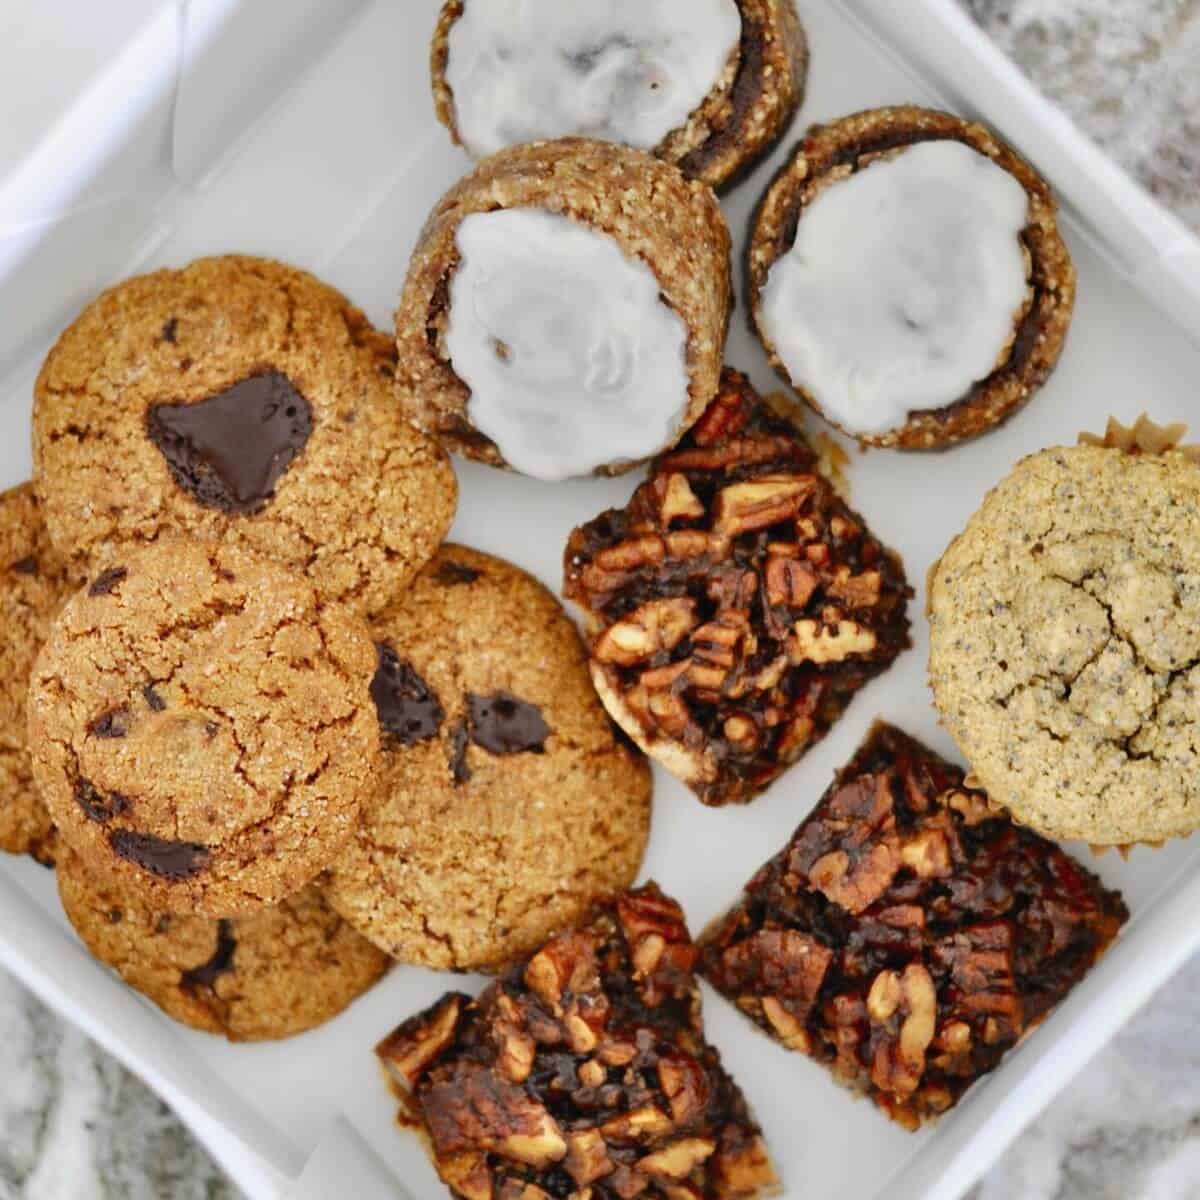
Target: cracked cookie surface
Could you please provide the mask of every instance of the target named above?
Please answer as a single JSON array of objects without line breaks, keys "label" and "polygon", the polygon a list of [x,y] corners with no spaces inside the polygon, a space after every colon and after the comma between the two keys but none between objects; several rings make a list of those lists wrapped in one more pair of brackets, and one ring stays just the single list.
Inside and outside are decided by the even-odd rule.
[{"label": "cracked cookie surface", "polygon": [[31,483],[26,483],[0,494],[0,651],[0,848],[11,853],[28,853],[47,864],[53,861],[53,825],[34,784],[26,734],[26,695],[31,668],[54,617],[70,593],[69,574],[65,564],[50,544]]},{"label": "cracked cookie surface", "polygon": [[279,902],[311,881],[339,851],[351,833],[362,800],[375,782],[379,732],[369,692],[376,656],[365,625],[340,606],[322,602],[306,579],[241,550],[179,539],[123,550],[66,603],[34,665],[29,694],[29,736],[35,779],[62,837],[88,861],[163,909],[220,917]]},{"label": "cracked cookie surface", "polygon": [[168,913],[145,902],[139,894],[89,870],[77,853],[64,847],[57,868],[58,891],[68,918],[90,951],[174,1019],[186,1025],[238,1041],[280,1039],[316,1027],[336,1015],[385,973],[390,963],[384,954],[356,933],[330,909],[318,889],[311,886],[275,906],[246,916],[222,919]]},{"label": "cracked cookie surface", "polygon": [[992,493],[930,574],[931,682],[938,708],[983,786],[1018,820],[1057,838],[1081,838],[1097,845],[1154,842],[1190,833],[1200,825],[1200,471],[1183,453],[1134,454],[1099,446],[1049,449],[1024,460]]},{"label": "cracked cookie surface", "polygon": [[393,395],[394,349],[343,296],[304,272],[271,261],[230,255],[128,280],[98,297],[63,334],[42,368],[35,390],[34,433],[35,479],[51,538],[62,552],[95,563],[121,542],[150,541],[170,531],[240,546],[305,571],[324,596],[369,612],[380,608],[428,559],[450,525],[457,501],[454,476],[445,453],[405,420]]},{"label": "cracked cookie surface", "polygon": [[619,737],[592,690],[580,637],[556,600],[541,584],[509,563],[464,547],[445,545],[395,606],[373,622],[379,664],[372,690],[380,717],[382,769],[379,788],[364,805],[360,827],[327,879],[331,904],[361,932],[400,960],[443,969],[492,968],[516,957],[580,915],[595,898],[626,888],[638,870],[649,832],[651,782],[647,763]]}]

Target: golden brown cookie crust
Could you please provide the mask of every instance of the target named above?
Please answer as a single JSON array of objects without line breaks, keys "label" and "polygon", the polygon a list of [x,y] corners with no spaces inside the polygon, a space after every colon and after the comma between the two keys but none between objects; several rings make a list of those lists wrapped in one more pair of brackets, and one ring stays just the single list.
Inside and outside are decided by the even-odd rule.
[{"label": "golden brown cookie crust", "polygon": [[[809,58],[807,38],[792,0],[736,0],[742,19],[742,34],[738,48],[709,94],[680,128],[671,131],[653,151],[656,156],[679,167],[687,176],[721,190],[743,177],[776,144],[804,100]],[[457,144],[461,144],[456,122],[453,91],[446,80],[449,32],[464,10],[464,0],[446,0],[433,36],[430,64],[436,114]]]},{"label": "golden brown cookie crust", "polygon": [[872,109],[811,129],[768,189],[755,216],[747,258],[749,307],[760,338],[775,369],[810,407],[825,417],[816,398],[792,382],[760,320],[761,295],[772,266],[792,246],[803,211],[825,184],[852,173],[881,155],[930,140],[955,140],[981,153],[1015,177],[1030,197],[1029,219],[1021,237],[1030,261],[1031,300],[1005,361],[961,399],[943,408],[912,413],[904,427],[878,435],[851,434],[864,445],[920,450],[945,447],[982,434],[1015,414],[1048,378],[1061,354],[1073,312],[1076,284],[1075,269],[1057,226],[1057,206],[1048,184],[1024,159],[986,127],[944,112],[911,106]]},{"label": "golden brown cookie crust", "polygon": [[32,484],[26,483],[0,494],[0,721],[0,849],[17,854],[27,853],[49,865],[54,861],[53,825],[34,784],[26,734],[26,694],[31,668],[54,617],[72,589],[66,564],[50,545]]},{"label": "golden brown cookie crust", "polygon": [[[628,887],[639,868],[649,831],[651,783],[647,762],[618,737],[591,688],[581,639],[557,601],[540,583],[510,564],[462,546],[444,546],[401,601],[374,623],[375,637],[414,671],[441,711],[409,744],[383,733],[381,786],[365,807],[358,833],[327,879],[329,902],[357,929],[401,961],[444,969],[492,969],[538,945],[551,932],[574,921],[596,898]],[[470,696],[489,698],[501,692],[534,707],[549,730],[536,749],[500,754],[485,749],[473,732]]]},{"label": "golden brown cookie crust", "polygon": [[116,970],[128,985],[145,995],[177,1022],[236,1041],[281,1040],[328,1022],[383,976],[390,965],[388,957],[354,931],[330,909],[317,887],[309,887],[278,905],[246,916],[222,919],[168,913],[147,903],[140,894],[88,869],[79,855],[65,846],[57,870],[58,893],[70,922],[93,955]]},{"label": "golden brown cookie crust", "polygon": [[1022,461],[992,492],[931,573],[929,610],[931,623],[930,679],[938,709],[984,788],[1019,821],[1051,837],[1108,845],[1161,841],[1200,828],[1200,730],[1195,699],[1200,683],[1200,468],[1179,450],[1154,455],[1088,445],[1045,450]]},{"label": "golden brown cookie crust", "polygon": [[[628,147],[581,138],[517,145],[485,160],[442,198],[425,223],[414,252],[396,316],[398,363],[395,377],[402,404],[418,425],[458,453],[497,466],[507,466],[496,444],[471,424],[467,412],[470,390],[453,369],[443,343],[448,305],[449,281],[458,264],[456,236],[459,224],[472,213],[530,206],[574,219],[613,237],[627,255],[643,260],[660,281],[663,299],[686,325],[690,400],[678,430],[679,437],[697,419],[717,390],[731,304],[729,233],[714,194],[705,184],[686,180],[675,167]],[[622,461],[596,473],[623,473],[637,464]]]},{"label": "golden brown cookie crust", "polygon": [[[45,362],[36,385],[33,422],[35,479],[51,538],[63,553],[91,563],[107,558],[115,545],[175,532],[243,547],[306,572],[325,596],[369,612],[383,606],[429,558],[450,525],[456,505],[455,477],[443,452],[402,418],[392,393],[395,350],[344,297],[305,272],[264,259],[233,256],[200,260],[180,270],[165,270],[126,281],[98,297],[63,334]],[[200,502],[176,480],[165,456],[147,430],[155,406],[199,403],[267,370],[285,374],[311,407],[311,432],[260,510],[235,513]]]},{"label": "golden brown cookie crust", "polygon": [[348,840],[363,799],[375,784],[379,731],[369,692],[376,657],[366,626],[339,606],[325,603],[304,578],[237,548],[164,538],[150,546],[126,548],[66,603],[32,670],[29,700],[29,734],[35,780],[64,840],[90,862],[162,909],[221,917],[276,903],[308,884]]}]

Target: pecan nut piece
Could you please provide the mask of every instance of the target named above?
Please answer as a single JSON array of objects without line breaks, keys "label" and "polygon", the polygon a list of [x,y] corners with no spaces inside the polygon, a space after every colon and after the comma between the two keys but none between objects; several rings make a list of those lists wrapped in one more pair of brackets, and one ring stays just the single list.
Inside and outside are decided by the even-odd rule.
[{"label": "pecan nut piece", "polygon": [[625,620],[610,626],[596,641],[594,652],[598,661],[626,666],[646,662],[663,652],[673,650],[696,626],[695,603],[686,596],[649,602]]},{"label": "pecan nut piece", "polygon": [[933,979],[923,964],[911,963],[901,973],[886,969],[877,976],[867,997],[867,1011],[873,1025],[882,1028],[883,1036],[877,1036],[871,1075],[872,1081],[881,1091],[905,1099],[917,1089],[925,1070],[925,1055],[934,1037],[937,1013],[937,996]]},{"label": "pecan nut piece", "polygon": [[566,991],[577,994],[597,990],[599,983],[595,941],[584,933],[573,931],[555,937],[530,959],[524,973],[524,983],[554,1014],[561,1015],[561,1002]]},{"label": "pecan nut piece", "polygon": [[417,1081],[453,1043],[463,1007],[470,998],[460,993],[450,993],[425,1013],[411,1019],[400,1026],[377,1045],[376,1052],[393,1082],[406,1091],[411,1091]]},{"label": "pecan nut piece", "polygon": [[853,914],[861,913],[886,893],[899,869],[901,856],[888,777],[859,776],[836,791],[822,808],[819,819],[807,823],[793,850],[793,869],[807,876],[810,885]]}]

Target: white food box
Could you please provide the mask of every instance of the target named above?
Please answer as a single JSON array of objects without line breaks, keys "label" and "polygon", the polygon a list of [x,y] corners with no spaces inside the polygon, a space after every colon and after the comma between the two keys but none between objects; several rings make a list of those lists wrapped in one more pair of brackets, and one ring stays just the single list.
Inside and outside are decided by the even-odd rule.
[{"label": "white food box", "polygon": [[[470,164],[433,119],[426,54],[439,0],[38,0],[0,0],[0,485],[28,477],[31,382],[50,341],[97,289],[136,271],[227,250],[275,256],[315,270],[388,326],[418,227],[438,197]],[[1029,408],[1002,429],[946,454],[852,453],[851,498],[883,540],[901,551],[914,587],[914,649],[858,697],[831,734],[751,807],[709,811],[657,771],[654,831],[643,874],[681,900],[695,932],[728,906],[756,868],[780,847],[878,716],[890,719],[955,758],[925,689],[924,572],[990,488],[1021,455],[1148,409],[1158,421],[1200,421],[1200,243],[1048,105],[950,0],[798,0],[813,48],[808,100],[781,148],[724,200],[740,258],[751,213],[768,180],[809,123],[871,106],[908,101],[935,103],[990,122],[1056,185],[1079,274],[1078,314],[1059,370]],[[462,979],[401,967],[325,1028],[282,1043],[239,1047],[174,1025],[89,958],[65,924],[48,871],[7,856],[0,864],[0,961],[143,1077],[178,1111],[252,1197],[432,1198],[444,1195],[416,1138],[395,1125],[396,1107],[371,1052],[379,1037]],[[910,1135],[834,1084],[819,1066],[780,1049],[707,989],[707,1029],[760,1117],[790,1198],[952,1200],[973,1183],[1070,1077],[1200,943],[1200,839],[1090,864],[1124,893],[1134,916],[1117,945],[1060,1009],[934,1128]],[[561,550],[572,526],[629,497],[632,479],[545,485],[458,461],[462,502],[452,538],[513,559],[559,591]],[[778,387],[741,309],[735,318],[726,359],[767,389]]]}]

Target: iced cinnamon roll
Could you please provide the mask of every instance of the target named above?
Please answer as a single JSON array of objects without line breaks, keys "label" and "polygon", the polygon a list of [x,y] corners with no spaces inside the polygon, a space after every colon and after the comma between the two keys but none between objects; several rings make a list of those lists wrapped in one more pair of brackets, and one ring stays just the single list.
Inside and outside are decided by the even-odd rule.
[{"label": "iced cinnamon roll", "polygon": [[1050,375],[1061,353],[1073,310],[1076,274],[1057,226],[1055,200],[1042,176],[985,127],[942,112],[903,106],[866,112],[811,130],[772,184],[755,218],[748,261],[749,295],[754,324],[775,367],[814,410],[865,445],[925,449],[945,446],[985,432],[1019,410]]},{"label": "iced cinnamon roll", "polygon": [[397,314],[398,382],[401,399],[415,422],[461,454],[545,480],[620,472],[674,444],[705,409],[717,390],[731,301],[728,232],[712,191],[660,160],[618,144],[576,139],[517,146],[488,159],[453,188],[434,209],[418,240]]},{"label": "iced cinnamon roll", "polygon": [[471,155],[479,159],[516,143],[578,135],[614,141],[655,153],[716,188],[744,172],[775,144],[803,100],[807,70],[807,43],[792,0],[594,0],[587,4],[548,0],[446,0],[435,32],[430,63],[438,117]]}]

